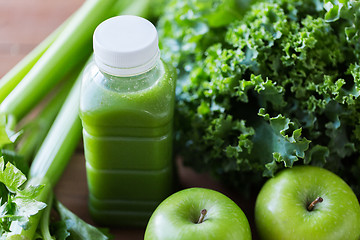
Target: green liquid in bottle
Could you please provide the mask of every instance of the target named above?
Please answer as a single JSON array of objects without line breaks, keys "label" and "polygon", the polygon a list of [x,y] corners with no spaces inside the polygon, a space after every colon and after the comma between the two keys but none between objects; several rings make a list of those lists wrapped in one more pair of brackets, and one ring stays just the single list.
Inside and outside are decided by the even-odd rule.
[{"label": "green liquid in bottle", "polygon": [[99,69],[95,62],[91,63],[84,72],[80,104],[80,116],[82,120],[84,146],[89,194],[89,206],[92,217],[99,224],[111,226],[145,226],[156,206],[172,193],[172,132],[175,92],[175,75],[173,69],[159,59],[152,68],[143,73],[130,76],[116,76],[105,73]]}]

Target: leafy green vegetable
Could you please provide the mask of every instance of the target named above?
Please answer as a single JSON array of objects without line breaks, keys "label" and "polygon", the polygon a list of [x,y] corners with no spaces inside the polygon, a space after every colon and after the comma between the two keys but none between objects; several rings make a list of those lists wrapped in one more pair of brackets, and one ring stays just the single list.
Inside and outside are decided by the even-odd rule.
[{"label": "leafy green vegetable", "polygon": [[7,196],[6,202],[1,205],[0,210],[0,227],[1,239],[4,239],[17,233],[22,229],[26,229],[30,227],[29,222],[30,217],[37,214],[38,212],[46,207],[45,203],[35,200],[40,194],[43,188],[41,185],[27,185],[23,188],[21,187],[27,179],[25,175],[13,165],[8,162],[5,167],[5,162],[3,157],[0,157],[0,181],[4,184],[7,189],[7,194],[2,193],[2,196]]},{"label": "leafy green vegetable", "polygon": [[[73,239],[85,240],[92,239],[100,240],[102,239],[106,240],[111,238],[111,235],[106,232],[104,232],[100,229],[88,224],[82,220],[73,213],[57,200],[53,199],[52,193],[50,197],[47,202],[49,207],[44,210],[43,216],[41,220],[40,227],[41,234],[37,239],[54,239],[58,240]],[[58,214],[59,216],[58,222],[50,223],[50,212],[52,206]]]},{"label": "leafy green vegetable", "polygon": [[359,1],[351,0],[345,0],[341,1],[337,0],[324,0],[324,7],[327,12],[325,16],[325,20],[329,22],[333,22],[338,20],[341,18],[346,20],[348,25],[345,29],[348,39],[356,38],[359,34],[360,16],[359,5],[360,5]]},{"label": "leafy green vegetable", "polygon": [[165,60],[170,61],[182,73],[188,73],[191,69],[196,60],[198,54],[204,52],[208,46],[220,40],[225,33],[225,26],[243,14],[249,4],[247,1],[241,2],[234,0],[213,0],[207,1],[191,0],[185,1],[171,0],[167,5],[158,23],[158,28],[160,43],[160,47],[163,49],[162,56]]},{"label": "leafy green vegetable", "polygon": [[[53,239],[49,230],[49,224],[50,209],[52,205],[52,188],[56,183],[64,169],[72,153],[76,146],[81,134],[81,126],[78,114],[78,107],[80,84],[81,78],[79,77],[62,107],[55,121],[34,160],[30,168],[29,181],[22,172],[9,162],[5,165],[4,157],[0,157],[0,180],[4,185],[5,188],[0,188],[1,197],[9,196],[2,202],[4,202],[0,209],[0,227],[1,239],[34,239],[42,239],[49,240]],[[54,230],[54,236],[65,239],[70,236],[73,239],[109,239],[109,236],[104,234],[96,228],[82,221],[59,203],[57,203],[57,208],[66,225],[57,224]],[[48,115],[54,115],[47,107],[37,120],[49,120]],[[36,233],[40,221],[40,233]],[[49,106],[55,106],[51,101]]]},{"label": "leafy green vegetable", "polygon": [[59,238],[61,239],[60,236],[72,236],[73,239],[86,240],[90,239],[103,240],[109,239],[109,235],[108,235],[96,228],[86,223],[75,215],[64,206],[58,201],[55,201],[55,207],[59,214],[62,222],[62,227],[63,225],[62,231],[57,233]]},{"label": "leafy green vegetable", "polygon": [[[186,164],[198,170],[211,172],[222,180],[249,194],[262,184],[266,177],[272,176],[280,169],[298,164],[314,164],[330,169],[345,179],[359,195],[360,191],[360,163],[358,151],[360,144],[359,95],[360,85],[360,37],[358,33],[359,14],[360,8],[357,1],[331,2],[334,6],[344,4],[338,15],[334,16],[335,7],[331,8],[319,0],[296,1],[292,0],[275,0],[254,2],[245,15],[237,14],[237,20],[227,22],[223,27],[213,26],[200,14],[189,17],[203,1],[199,0],[178,1],[172,0],[159,22],[163,51],[173,62],[181,74],[177,89],[176,128],[177,149],[183,156]],[[203,23],[205,31],[199,32],[199,18]],[[356,31],[349,35],[350,26],[355,26]]]}]

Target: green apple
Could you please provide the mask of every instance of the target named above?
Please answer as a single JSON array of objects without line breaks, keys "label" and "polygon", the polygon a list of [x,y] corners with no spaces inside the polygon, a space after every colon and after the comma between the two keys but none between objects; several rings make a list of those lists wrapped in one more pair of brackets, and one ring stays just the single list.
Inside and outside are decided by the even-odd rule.
[{"label": "green apple", "polygon": [[360,240],[360,206],[357,198],[350,187],[339,177],[333,173],[325,169],[311,166],[298,166],[290,169],[286,169],[267,181],[261,190],[257,198],[255,208],[255,221],[258,232],[262,240],[268,240],[272,239],[281,240],[297,240],[302,239],[306,240],[310,239],[323,240]]},{"label": "green apple", "polygon": [[175,193],[163,201],[157,208],[152,215],[148,223],[145,234],[144,240],[191,240],[195,239],[210,240],[251,240],[251,230],[247,218],[241,209],[228,197],[216,191],[203,188],[189,188]]}]

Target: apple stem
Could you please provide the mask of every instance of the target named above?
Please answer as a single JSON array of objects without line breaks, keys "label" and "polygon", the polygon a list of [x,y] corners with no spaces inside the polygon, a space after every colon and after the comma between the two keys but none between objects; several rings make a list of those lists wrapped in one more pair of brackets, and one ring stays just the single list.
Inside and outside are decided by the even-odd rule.
[{"label": "apple stem", "polygon": [[323,198],[319,197],[317,197],[314,201],[310,203],[307,209],[309,210],[307,211],[312,211],[316,204],[322,202],[323,202]]},{"label": "apple stem", "polygon": [[206,213],[207,215],[207,210],[206,209],[202,209],[200,212],[201,214],[197,223],[198,224],[202,223],[204,220]]}]

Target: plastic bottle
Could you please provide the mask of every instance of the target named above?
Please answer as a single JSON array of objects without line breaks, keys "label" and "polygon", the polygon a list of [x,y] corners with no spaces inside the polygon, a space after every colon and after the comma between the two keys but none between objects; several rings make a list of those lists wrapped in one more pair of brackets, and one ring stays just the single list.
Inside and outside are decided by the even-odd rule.
[{"label": "plastic bottle", "polygon": [[89,194],[89,206],[92,217],[99,224],[110,226],[145,226],[156,206],[172,192],[172,132],[175,92],[175,74],[171,67],[161,60],[158,45],[158,37],[156,29],[149,21],[139,17],[126,15],[108,19],[99,25],[94,33],[94,59],[86,68],[83,77],[80,104],[80,115],[83,126],[83,136]]}]

